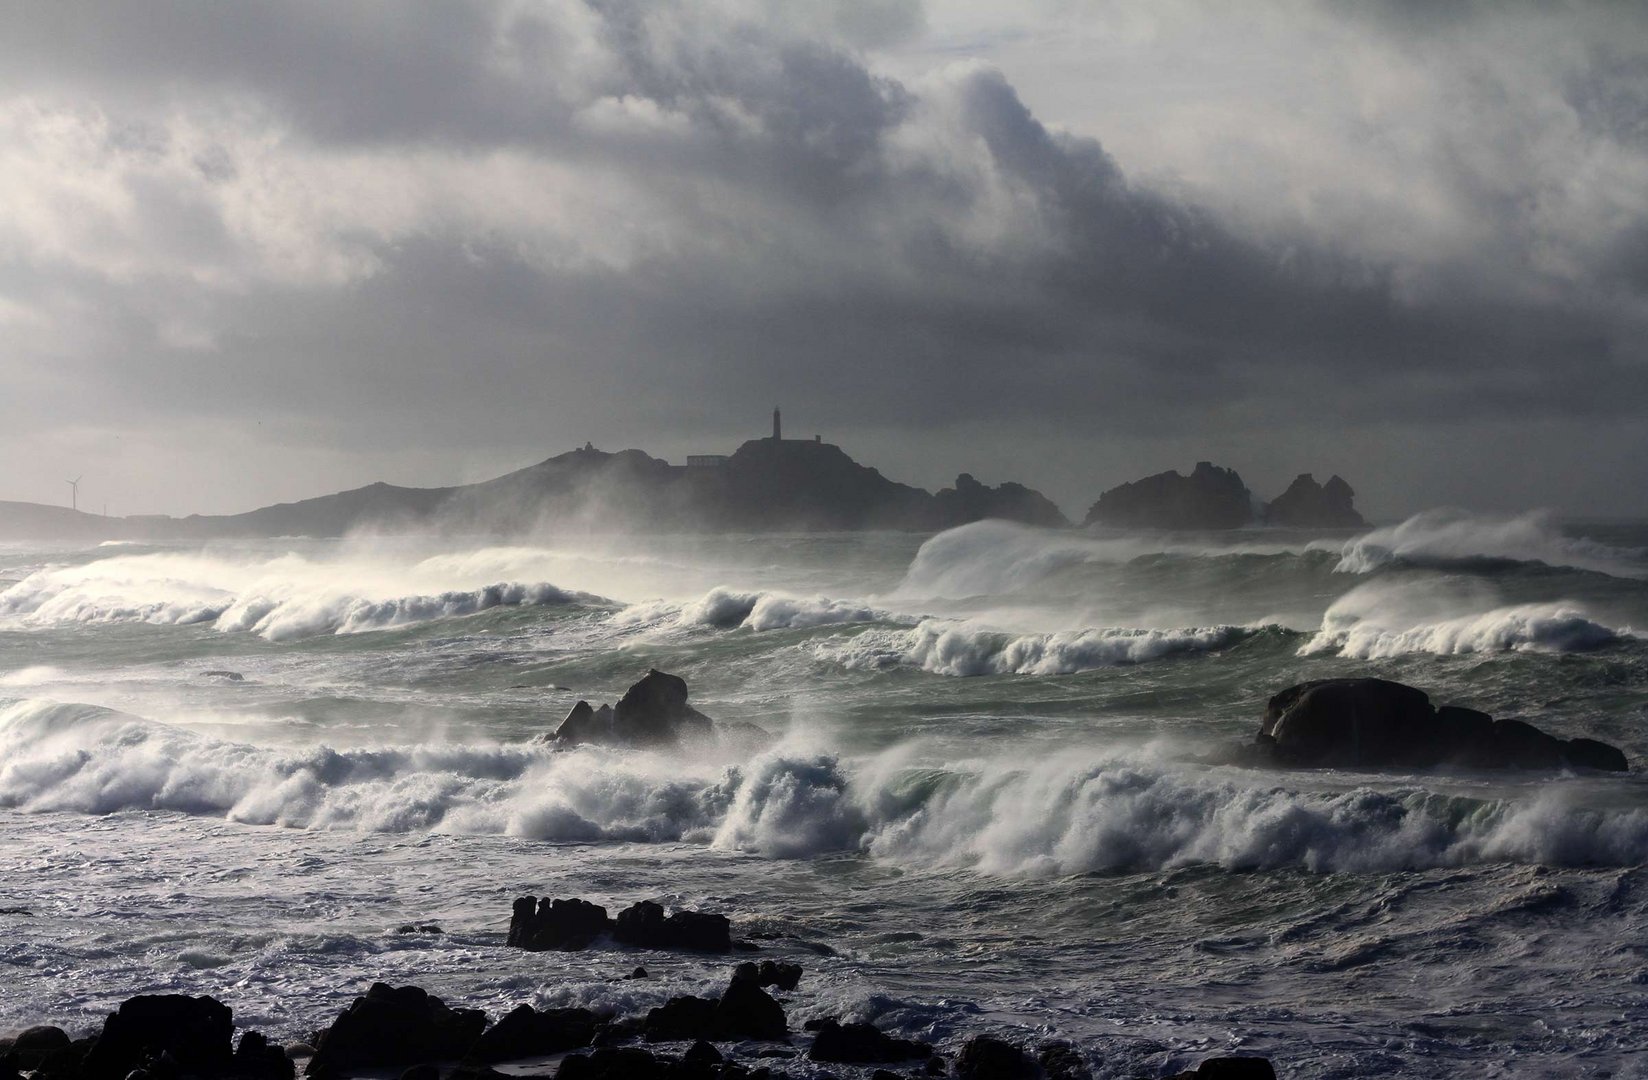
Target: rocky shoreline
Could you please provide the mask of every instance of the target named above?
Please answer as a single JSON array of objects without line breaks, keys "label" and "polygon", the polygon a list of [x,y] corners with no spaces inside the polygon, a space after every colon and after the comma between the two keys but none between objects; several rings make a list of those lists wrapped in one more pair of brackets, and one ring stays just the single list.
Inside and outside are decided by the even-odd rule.
[{"label": "rocky shoreline", "polygon": [[[360,1076],[406,1080],[505,1080],[521,1076],[573,1080],[746,1080],[953,1077],[963,1080],[1092,1080],[1093,1057],[1065,1040],[1017,1042],[981,1033],[938,1046],[889,1034],[870,1024],[816,1018],[793,1030],[786,1007],[806,976],[801,965],[764,959],[729,965],[724,989],[716,999],[682,994],[642,1013],[622,1014],[578,1007],[537,1009],[524,1003],[500,1017],[447,1002],[417,986],[376,983],[306,1043],[275,1045],[257,1030],[236,1031],[231,1006],[211,996],[147,995],[129,998],[95,1031],[76,1037],[58,1027],[38,1024],[0,1041],[0,1080],[297,1080],[340,1080]],[[728,940],[724,949],[705,943],[729,925],[726,915],[678,910],[643,901],[606,921],[605,909],[583,900],[522,897],[514,906],[508,946],[529,949],[584,949],[605,942],[644,960],[646,951],[681,950],[710,954],[761,946]],[[1213,1055],[1177,1077],[1259,1080],[1276,1076],[1267,1058]],[[537,921],[542,910],[558,929],[579,927],[548,946]],[[626,979],[648,978],[644,965],[634,968]]]}]

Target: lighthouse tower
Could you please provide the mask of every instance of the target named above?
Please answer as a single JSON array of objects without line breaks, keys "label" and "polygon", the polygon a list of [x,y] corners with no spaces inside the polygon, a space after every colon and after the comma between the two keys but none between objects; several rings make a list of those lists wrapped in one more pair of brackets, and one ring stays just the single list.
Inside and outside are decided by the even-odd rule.
[{"label": "lighthouse tower", "polygon": [[781,417],[779,408],[775,407],[773,411],[773,429],[772,438],[774,442],[778,442],[782,441],[781,430]]}]

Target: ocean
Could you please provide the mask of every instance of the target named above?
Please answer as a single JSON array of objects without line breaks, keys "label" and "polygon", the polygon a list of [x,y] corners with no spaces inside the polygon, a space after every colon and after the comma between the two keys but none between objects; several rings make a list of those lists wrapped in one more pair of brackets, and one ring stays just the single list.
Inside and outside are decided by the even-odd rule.
[{"label": "ocean", "polygon": [[[724,986],[729,960],[601,946],[578,953],[528,953],[503,946],[514,896],[580,896],[616,910],[642,898],[731,916],[735,934],[807,972],[786,1000],[791,1026],[833,1015],[953,1048],[971,1034],[1073,1041],[1098,1077],[1162,1076],[1230,1052],[1268,1055],[1285,1077],[1648,1074],[1648,522],[1578,523],[1436,511],[1352,536],[1256,529],[1217,534],[1134,534],[977,523],[943,533],[664,537],[576,535],[513,541],[393,536],[0,550],[0,1034],[42,1022],[85,1033],[124,998],[147,992],[213,994],[276,1041],[307,1040],[375,981],[414,985],[496,1016],[522,1002],[631,1012]],[[1268,697],[1296,682],[1350,673],[1399,679],[1449,702],[1620,745],[1632,773],[1286,770],[1243,763]],[[703,713],[768,729],[770,745],[683,755],[542,743],[577,700],[614,701],[650,667],[683,676]],[[799,1059],[774,1063],[801,1077],[823,1072]]]}]

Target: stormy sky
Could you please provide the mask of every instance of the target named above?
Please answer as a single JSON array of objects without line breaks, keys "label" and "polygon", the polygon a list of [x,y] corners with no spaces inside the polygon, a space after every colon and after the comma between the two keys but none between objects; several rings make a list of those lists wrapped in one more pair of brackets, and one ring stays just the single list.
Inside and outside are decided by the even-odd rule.
[{"label": "stormy sky", "polygon": [[431,485],[485,478],[585,443],[677,459],[763,434],[776,403],[792,435],[820,434],[896,479],[937,488],[962,471],[1039,486],[1077,517],[1104,487],[1206,458],[1234,467],[1265,497],[1302,471],[1344,474],[1374,517],[1438,506],[1648,514],[1648,8],[1624,3],[1079,2],[686,0],[292,0],[268,5],[4,0],[0,58],[0,498],[63,503],[81,473],[81,507],[117,513],[234,511],[376,481]]}]

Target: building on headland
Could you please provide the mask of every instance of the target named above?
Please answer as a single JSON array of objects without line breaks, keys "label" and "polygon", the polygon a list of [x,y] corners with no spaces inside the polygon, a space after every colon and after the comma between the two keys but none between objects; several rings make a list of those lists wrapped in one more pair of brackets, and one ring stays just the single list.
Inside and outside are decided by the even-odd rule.
[{"label": "building on headland", "polygon": [[[784,440],[782,433],[781,409],[775,407],[772,414],[772,433],[769,437],[753,440],[746,444],[752,448],[767,444],[776,446],[788,443],[791,446],[808,443],[815,445],[822,445],[822,436],[815,434],[811,440]],[[727,464],[731,456],[724,454],[696,454],[686,456],[686,467],[693,470],[720,468]]]}]

